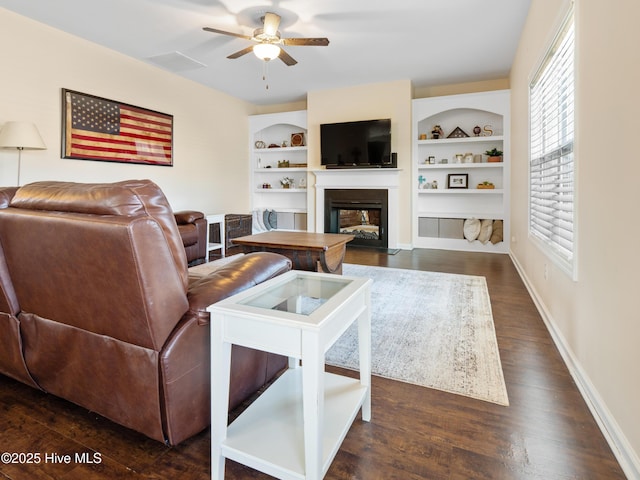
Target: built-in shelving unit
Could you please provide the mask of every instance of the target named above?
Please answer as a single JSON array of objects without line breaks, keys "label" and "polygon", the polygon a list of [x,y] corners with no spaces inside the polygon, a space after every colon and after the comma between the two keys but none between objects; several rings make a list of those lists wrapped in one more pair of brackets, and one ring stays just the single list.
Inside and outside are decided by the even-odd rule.
[{"label": "built-in shelving unit", "polygon": [[[413,162],[413,247],[505,253],[509,251],[509,199],[510,195],[509,176],[510,165],[509,116],[509,90],[418,99],[413,100],[412,108]],[[464,238],[463,231],[464,220],[471,219],[500,221],[503,233],[500,241],[483,243],[477,240],[471,241]],[[494,148],[503,151],[502,162],[489,162],[485,152]],[[434,138],[433,131],[436,125],[443,131],[438,138]],[[462,130],[458,137],[450,138],[451,133]],[[493,188],[478,188],[486,182]],[[448,188],[455,185],[462,188]]]},{"label": "built-in shelving unit", "polygon": [[[272,210],[277,212],[277,228],[283,230],[307,230],[307,118],[306,110],[271,114],[249,116],[250,128],[249,143],[250,159],[250,187],[252,210]],[[290,178],[294,181],[288,188],[284,188],[280,181],[286,177]],[[282,167],[287,162],[290,167]]]}]

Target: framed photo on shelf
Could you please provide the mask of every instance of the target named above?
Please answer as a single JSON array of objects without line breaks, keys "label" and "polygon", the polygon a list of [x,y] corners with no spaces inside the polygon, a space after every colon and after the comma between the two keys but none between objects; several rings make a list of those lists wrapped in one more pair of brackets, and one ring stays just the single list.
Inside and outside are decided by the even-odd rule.
[{"label": "framed photo on shelf", "polygon": [[447,188],[452,189],[468,189],[468,174],[448,174],[447,179]]}]

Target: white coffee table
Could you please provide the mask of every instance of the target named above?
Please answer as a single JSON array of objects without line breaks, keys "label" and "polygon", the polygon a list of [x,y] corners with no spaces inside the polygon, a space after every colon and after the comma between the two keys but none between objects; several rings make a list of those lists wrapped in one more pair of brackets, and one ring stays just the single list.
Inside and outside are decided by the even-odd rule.
[{"label": "white coffee table", "polygon": [[[212,477],[217,480],[224,480],[225,457],[281,479],[319,479],[323,478],[357,414],[362,408],[362,419],[369,422],[371,415],[370,362],[370,279],[295,270],[210,306],[212,331],[211,354],[212,384]],[[279,378],[231,424],[227,427],[231,347],[232,343],[288,356],[290,368]],[[360,378],[355,379],[324,372],[324,353],[356,319],[358,323]]]}]

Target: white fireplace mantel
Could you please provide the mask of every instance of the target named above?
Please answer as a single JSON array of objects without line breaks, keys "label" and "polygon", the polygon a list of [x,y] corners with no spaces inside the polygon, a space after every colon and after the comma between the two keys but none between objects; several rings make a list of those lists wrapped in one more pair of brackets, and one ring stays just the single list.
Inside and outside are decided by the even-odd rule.
[{"label": "white fireplace mantel", "polygon": [[393,249],[398,248],[399,230],[399,173],[403,170],[395,168],[369,168],[365,169],[325,169],[311,170],[316,177],[315,186],[315,232],[324,232],[325,189],[386,189],[388,197],[388,248]]}]

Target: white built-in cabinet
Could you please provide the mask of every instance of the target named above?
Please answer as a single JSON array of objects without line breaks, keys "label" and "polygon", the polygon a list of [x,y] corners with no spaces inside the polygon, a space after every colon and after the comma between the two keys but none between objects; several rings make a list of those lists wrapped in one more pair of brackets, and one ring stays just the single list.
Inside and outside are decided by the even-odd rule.
[{"label": "white built-in cabinet", "polygon": [[[413,138],[412,179],[413,212],[412,217],[413,246],[417,248],[427,248],[504,253],[509,252],[510,150],[510,96],[508,90],[418,99],[412,101],[412,134]],[[464,220],[473,218],[483,220],[502,220],[502,241],[495,243],[466,240],[463,234]],[[503,151],[502,162],[489,162],[485,152],[494,148]],[[444,133],[434,140],[432,132],[437,124]],[[485,183],[491,184],[494,188],[478,188]],[[480,130],[479,134],[473,131],[477,126]],[[466,186],[466,188],[449,188],[456,186]],[[458,135],[450,136],[457,129]],[[464,137],[460,130],[469,136]]]},{"label": "white built-in cabinet", "polygon": [[[250,187],[252,210],[277,212],[277,230],[307,230],[307,111],[299,111],[249,116]],[[281,182],[286,177],[294,181],[285,189]],[[289,166],[284,168],[287,161]]]}]

